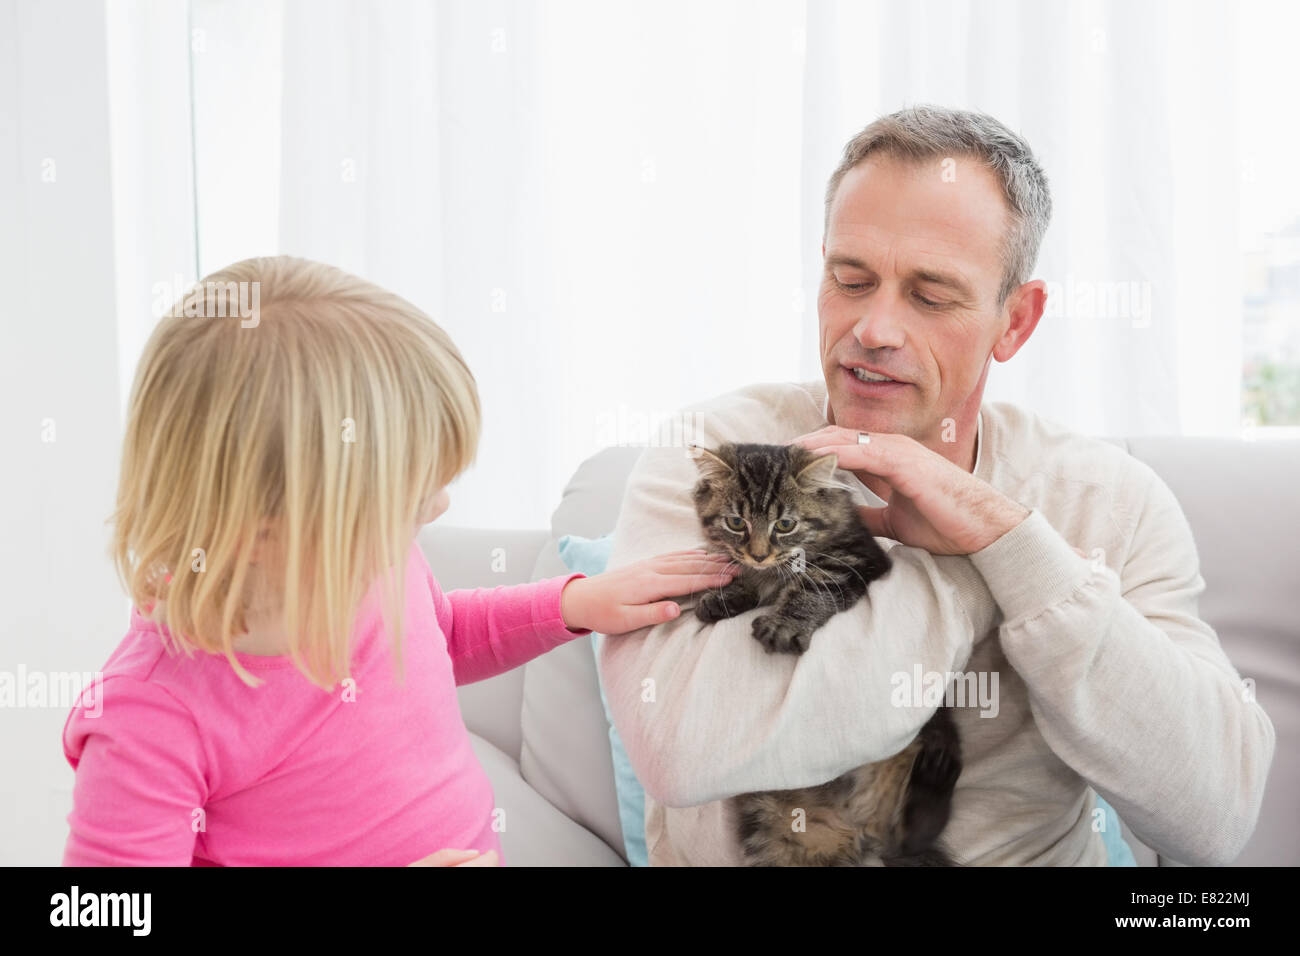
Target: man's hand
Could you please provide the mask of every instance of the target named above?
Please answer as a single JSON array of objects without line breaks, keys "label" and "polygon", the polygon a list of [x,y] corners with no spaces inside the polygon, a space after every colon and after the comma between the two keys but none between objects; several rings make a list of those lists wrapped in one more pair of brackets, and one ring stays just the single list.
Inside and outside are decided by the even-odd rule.
[{"label": "man's hand", "polygon": [[707,554],[699,549],[668,553],[634,563],[620,569],[570,581],[561,593],[561,612],[566,626],[571,630],[589,629],[607,635],[620,634],[672,621],[680,614],[679,604],[661,599],[724,586],[732,581],[738,572],[738,566],[724,555]]},{"label": "man's hand", "polygon": [[980,479],[906,435],[872,432],[868,444],[858,444],[858,432],[833,425],[792,440],[816,454],[836,453],[839,468],[881,477],[892,489],[888,504],[883,508],[859,507],[864,523],[875,536],[890,538],[935,554],[963,555],[982,550],[1023,521],[1031,512]]}]

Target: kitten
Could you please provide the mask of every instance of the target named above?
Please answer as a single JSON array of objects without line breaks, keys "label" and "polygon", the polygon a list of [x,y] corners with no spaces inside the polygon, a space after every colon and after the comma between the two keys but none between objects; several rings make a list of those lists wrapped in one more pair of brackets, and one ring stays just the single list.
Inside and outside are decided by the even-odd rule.
[{"label": "kitten", "polygon": [[[849,490],[833,478],[836,455],[815,456],[798,445],[725,444],[713,451],[694,446],[701,475],[693,494],[709,550],[727,554],[740,565],[740,574],[725,587],[705,593],[694,610],[705,623],[736,616],[759,606],[773,608],[753,620],[752,635],[770,653],[803,654],[817,629],[866,594],[870,582],[888,573],[893,563],[861,521]],[[736,798],[740,842],[748,865],[791,866],[860,865],[957,865],[937,839],[949,820],[952,793],[961,770],[960,743],[950,711],[941,706],[910,744],[893,757],[854,769],[824,784],[790,790],[744,794]],[[794,830],[795,808],[803,809],[804,831]]]}]

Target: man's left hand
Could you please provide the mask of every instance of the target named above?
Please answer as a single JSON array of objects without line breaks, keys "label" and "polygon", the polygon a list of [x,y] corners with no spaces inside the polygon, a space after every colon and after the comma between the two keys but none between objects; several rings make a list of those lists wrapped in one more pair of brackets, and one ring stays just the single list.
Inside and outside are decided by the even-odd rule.
[{"label": "man's left hand", "polygon": [[836,426],[829,426],[791,441],[819,455],[834,453],[841,469],[879,477],[891,487],[886,507],[859,507],[864,523],[874,536],[890,538],[935,554],[965,555],[978,551],[993,543],[1029,516],[1030,510],[997,491],[990,485],[907,435],[870,432],[868,444],[858,444],[858,432]]}]

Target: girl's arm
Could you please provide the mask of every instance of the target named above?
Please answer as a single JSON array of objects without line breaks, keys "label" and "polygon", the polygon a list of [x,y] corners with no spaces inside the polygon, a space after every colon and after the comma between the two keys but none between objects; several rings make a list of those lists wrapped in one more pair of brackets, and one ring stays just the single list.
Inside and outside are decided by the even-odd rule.
[{"label": "girl's arm", "polygon": [[577,573],[526,584],[459,590],[444,593],[429,570],[427,576],[439,624],[444,635],[458,686],[483,680],[512,669],[548,651],[590,631],[586,629],[569,630],[561,613],[561,594],[567,582],[585,576]]},{"label": "girl's arm", "polygon": [[126,676],[112,676],[100,684],[102,706],[88,709],[83,698],[68,717],[63,736],[65,755],[76,771],[73,808],[68,818],[70,830],[63,858],[63,866],[190,866],[208,792],[201,738],[189,711],[167,691],[155,685]]},{"label": "girl's arm", "polygon": [[681,611],[675,603],[661,599],[730,583],[736,571],[722,558],[692,550],[653,557],[629,567],[588,578],[580,572],[527,584],[442,592],[426,563],[425,568],[439,623],[446,639],[458,685],[475,682],[508,671],[576,637],[598,630],[609,636],[668,621]]}]

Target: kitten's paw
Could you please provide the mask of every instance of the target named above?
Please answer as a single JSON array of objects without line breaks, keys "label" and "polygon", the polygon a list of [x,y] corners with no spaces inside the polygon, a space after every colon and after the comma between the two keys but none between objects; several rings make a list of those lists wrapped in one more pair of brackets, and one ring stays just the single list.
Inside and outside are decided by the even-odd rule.
[{"label": "kitten's paw", "polygon": [[768,653],[779,653],[802,654],[807,650],[811,639],[811,633],[802,625],[775,614],[767,614],[755,619],[752,626],[752,633]]},{"label": "kitten's paw", "polygon": [[728,610],[727,605],[720,591],[709,591],[699,600],[695,608],[696,617],[705,623],[710,623],[729,618],[735,615],[735,610]]}]

